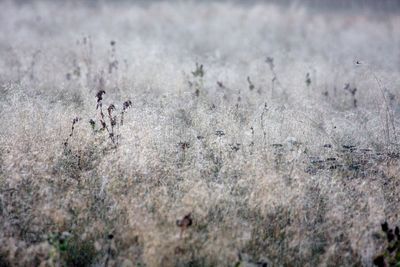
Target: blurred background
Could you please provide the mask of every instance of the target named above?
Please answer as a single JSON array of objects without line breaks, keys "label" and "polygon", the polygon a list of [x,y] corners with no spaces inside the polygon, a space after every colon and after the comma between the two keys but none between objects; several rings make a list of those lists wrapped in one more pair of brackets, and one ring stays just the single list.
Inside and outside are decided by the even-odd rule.
[{"label": "blurred background", "polygon": [[[282,5],[305,5],[311,8],[330,10],[353,11],[364,9],[369,9],[378,12],[399,12],[400,8],[400,0],[210,0],[194,1],[196,0],[188,1],[178,0],[174,1],[152,0],[118,0],[114,1],[100,0],[87,0],[83,1],[77,0],[71,0],[67,1],[61,0],[54,0],[48,2],[76,3],[92,5],[96,5],[102,3],[108,3],[112,2],[115,3],[120,2],[134,4],[143,4],[155,2],[234,2],[242,4],[271,3]],[[22,4],[37,2],[32,0],[15,0],[15,2]]]}]

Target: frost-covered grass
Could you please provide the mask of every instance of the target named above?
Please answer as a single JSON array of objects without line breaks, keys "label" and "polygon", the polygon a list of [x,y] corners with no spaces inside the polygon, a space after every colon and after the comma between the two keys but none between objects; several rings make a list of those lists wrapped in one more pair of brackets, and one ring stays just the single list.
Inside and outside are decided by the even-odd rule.
[{"label": "frost-covered grass", "polygon": [[[380,225],[387,220],[390,227],[399,224],[400,202],[400,133],[400,16],[395,14],[378,15],[367,11],[352,13],[309,10],[301,6],[280,7],[261,3],[248,4],[185,2],[165,2],[86,5],[44,2],[19,5],[4,0],[0,7],[0,266],[266,266],[372,266],[374,258],[385,251],[387,242]],[[384,258],[394,262],[396,255],[392,253]]]}]

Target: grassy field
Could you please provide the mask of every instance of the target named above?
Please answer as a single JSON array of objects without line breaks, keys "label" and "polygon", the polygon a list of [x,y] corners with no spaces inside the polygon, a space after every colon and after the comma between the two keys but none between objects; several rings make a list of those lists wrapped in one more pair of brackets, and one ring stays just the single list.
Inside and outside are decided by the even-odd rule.
[{"label": "grassy field", "polygon": [[139,3],[129,2],[118,3],[38,2],[27,4],[1,1],[0,9],[0,266],[267,266],[399,266],[400,260],[400,191],[400,15],[365,9],[355,12],[311,10],[302,5],[282,6],[254,2],[250,4],[188,1]]}]

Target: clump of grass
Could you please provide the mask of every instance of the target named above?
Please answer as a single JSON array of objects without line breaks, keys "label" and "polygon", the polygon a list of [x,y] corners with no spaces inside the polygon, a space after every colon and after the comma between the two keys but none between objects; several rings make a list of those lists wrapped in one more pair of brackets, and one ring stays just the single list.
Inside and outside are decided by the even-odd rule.
[{"label": "clump of grass", "polygon": [[53,251],[51,254],[51,261],[57,264],[68,266],[79,266],[83,267],[88,266],[93,263],[97,253],[92,242],[88,240],[81,240],[77,237],[67,232],[61,233],[53,233],[48,235],[48,240],[49,244],[53,247]]},{"label": "clump of grass", "polygon": [[196,62],[196,68],[192,73],[193,76],[196,77],[200,77],[200,78],[204,77],[205,72],[203,66],[203,64],[200,64]]},{"label": "clump of grass", "polygon": [[[107,112],[108,116],[106,117],[103,111],[103,96],[107,93],[103,90],[99,90],[96,95],[97,103],[96,108],[99,113],[99,120],[100,128],[96,130],[96,121],[92,119],[88,120],[90,126],[94,133],[99,133],[105,130],[108,134],[108,136],[114,146],[117,147],[119,143],[121,136],[117,131],[121,125],[122,127],[124,123],[124,116],[127,110],[132,106],[132,102],[129,100],[123,102],[121,111],[120,112],[120,121],[114,113],[116,111],[116,107],[114,104],[110,104],[107,108]],[[74,128],[76,123],[82,119],[78,118],[73,119],[71,132],[69,138],[73,136]],[[66,148],[68,145],[68,139],[63,143]]]},{"label": "clump of grass", "polygon": [[400,230],[398,226],[393,227],[395,228],[390,228],[388,223],[385,221],[381,226],[382,231],[385,233],[386,241],[385,243],[386,247],[385,251],[381,254],[375,257],[373,260],[374,265],[381,267],[392,266],[396,266],[396,267],[400,265]]}]

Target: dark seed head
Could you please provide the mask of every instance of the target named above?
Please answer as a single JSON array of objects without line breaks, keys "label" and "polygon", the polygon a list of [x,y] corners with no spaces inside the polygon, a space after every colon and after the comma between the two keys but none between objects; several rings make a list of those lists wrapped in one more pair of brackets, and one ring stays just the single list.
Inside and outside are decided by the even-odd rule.
[{"label": "dark seed head", "polygon": [[311,84],[311,78],[309,73],[307,73],[306,76],[306,80],[305,81],[307,86],[310,86]]},{"label": "dark seed head", "polygon": [[115,110],[115,106],[116,105],[112,104],[111,105],[110,104],[108,108],[107,108],[109,116],[111,116],[112,111]]},{"label": "dark seed head", "polygon": [[265,61],[269,66],[272,70],[274,67],[274,59],[271,57],[267,57]]},{"label": "dark seed head", "polygon": [[383,232],[387,232],[389,228],[388,223],[385,221],[382,225],[381,223],[381,227]]},{"label": "dark seed head", "polygon": [[387,249],[389,253],[392,253],[398,248],[394,245],[390,246],[389,245]]},{"label": "dark seed head", "polygon": [[123,110],[125,110],[131,107],[132,106],[132,102],[129,100],[128,100],[124,102],[123,105]]},{"label": "dark seed head", "polygon": [[225,135],[224,131],[220,130],[218,130],[214,133],[219,137],[221,137]]},{"label": "dark seed head", "polygon": [[101,91],[98,91],[96,95],[97,99],[98,102],[102,100],[103,98],[103,96],[106,92],[103,90],[99,90]]},{"label": "dark seed head", "polygon": [[117,119],[115,115],[114,117],[110,118],[111,127],[112,126],[116,126],[117,124]]},{"label": "dark seed head", "polygon": [[249,76],[247,77],[247,81],[249,85],[249,89],[252,90],[255,88],[254,84],[252,83]]},{"label": "dark seed head", "polygon": [[384,256],[382,255],[380,255],[376,257],[373,261],[374,265],[378,266],[379,267],[385,267],[385,263]]},{"label": "dark seed head", "polygon": [[185,250],[180,247],[176,247],[175,250],[174,249],[176,255],[180,254],[184,254],[185,252]]},{"label": "dark seed head", "polygon": [[179,142],[178,144],[182,150],[184,150],[190,148],[190,143],[188,142]]},{"label": "dark seed head", "polygon": [[230,144],[231,149],[236,152],[240,149],[240,145],[242,144],[239,143],[235,143],[237,144]]},{"label": "dark seed head", "polygon": [[186,215],[180,220],[177,220],[176,223],[177,226],[182,228],[186,228],[192,225],[193,221],[191,217],[191,213],[190,213]]},{"label": "dark seed head", "polygon": [[394,237],[393,231],[391,228],[387,233],[387,238],[388,242],[389,242],[393,241],[395,236]]}]

